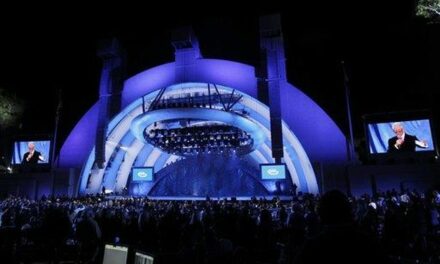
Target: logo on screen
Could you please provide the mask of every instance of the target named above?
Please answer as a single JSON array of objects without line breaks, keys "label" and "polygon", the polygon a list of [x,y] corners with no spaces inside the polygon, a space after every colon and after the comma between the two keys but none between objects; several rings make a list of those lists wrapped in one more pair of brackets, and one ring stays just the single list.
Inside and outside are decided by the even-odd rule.
[{"label": "logo on screen", "polygon": [[137,176],[143,178],[149,176],[147,175],[149,174],[144,171],[139,171],[137,174]]},{"label": "logo on screen", "polygon": [[280,173],[279,170],[278,170],[274,168],[272,169],[268,169],[267,172],[269,175],[274,176],[278,175]]},{"label": "logo on screen", "polygon": [[132,180],[135,181],[152,181],[153,179],[153,173],[154,175],[153,168],[151,167],[140,167],[136,168],[133,168],[132,174],[133,176]]},{"label": "logo on screen", "polygon": [[261,167],[261,178],[264,180],[268,180],[285,179],[286,175],[286,169],[284,164],[262,164]]}]

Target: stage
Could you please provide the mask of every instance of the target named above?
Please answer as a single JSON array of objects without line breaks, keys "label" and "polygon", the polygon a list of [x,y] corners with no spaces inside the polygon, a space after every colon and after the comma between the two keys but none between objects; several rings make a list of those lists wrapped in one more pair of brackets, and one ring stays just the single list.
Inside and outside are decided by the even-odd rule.
[{"label": "stage", "polygon": [[248,201],[256,199],[257,200],[264,200],[271,201],[275,199],[278,199],[282,201],[291,201],[293,198],[293,196],[256,196],[250,197],[252,196],[224,197],[209,197],[187,196],[131,196],[113,195],[104,196],[106,200],[124,200],[132,198],[136,199],[137,198],[145,198],[151,200],[175,201],[202,201],[211,200],[218,201],[222,200],[233,201]]}]

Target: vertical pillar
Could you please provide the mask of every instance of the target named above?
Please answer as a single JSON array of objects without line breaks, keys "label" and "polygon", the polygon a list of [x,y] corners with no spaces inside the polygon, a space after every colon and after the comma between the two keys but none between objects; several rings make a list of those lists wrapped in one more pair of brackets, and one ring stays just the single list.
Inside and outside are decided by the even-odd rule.
[{"label": "vertical pillar", "polygon": [[120,47],[119,42],[115,39],[104,41],[100,44],[97,54],[102,60],[102,68],[99,89],[99,111],[96,135],[95,163],[98,168],[103,168],[105,160],[105,147],[107,127],[109,121],[112,116],[120,110],[120,101],[123,82],[124,55]]},{"label": "vertical pillar", "polygon": [[282,83],[286,81],[286,69],[280,15],[271,15],[260,18],[260,46],[261,64],[257,74],[261,74],[258,79],[258,95],[260,100],[269,105],[270,109],[271,136],[272,146],[272,155],[276,163],[280,163],[283,156],[282,118],[282,112],[280,100],[280,88]]},{"label": "vertical pillar", "polygon": [[171,42],[175,50],[175,63],[176,67],[175,72],[176,83],[181,82],[190,82],[195,80],[195,76],[196,70],[195,68],[196,60],[202,57],[200,50],[198,41],[191,27],[183,27],[173,31],[172,36],[172,40]]}]

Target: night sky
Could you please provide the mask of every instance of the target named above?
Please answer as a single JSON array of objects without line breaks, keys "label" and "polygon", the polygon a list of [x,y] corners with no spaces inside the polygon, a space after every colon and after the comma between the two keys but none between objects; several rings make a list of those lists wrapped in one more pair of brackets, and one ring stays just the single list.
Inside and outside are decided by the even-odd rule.
[{"label": "night sky", "polygon": [[207,58],[221,58],[255,65],[259,63],[258,50],[258,18],[260,14],[281,13],[284,36],[289,81],[312,98],[332,117],[346,134],[347,128],[343,78],[340,62],[344,59],[350,74],[355,138],[364,138],[362,119],[363,114],[408,110],[429,109],[438,117],[440,112],[437,102],[440,98],[440,25],[430,24],[414,15],[414,4],[410,1],[395,0],[375,3],[365,2],[363,6],[337,1],[292,1],[289,5],[272,2],[268,5],[261,1],[252,9],[238,8],[231,2],[208,2],[199,7],[202,11],[196,11],[194,7],[181,3],[173,12],[166,12],[168,3],[163,4],[163,8],[124,4],[106,6],[101,9],[89,6],[44,7],[38,6],[39,11],[30,6],[25,8],[0,7],[0,88],[13,91],[26,102],[26,109],[19,134],[52,133],[57,102],[56,90],[62,89],[63,105],[60,127],[60,142],[62,142],[76,123],[97,99],[101,63],[96,54],[97,42],[103,38],[118,37],[127,53],[127,77],[147,69],[173,60],[174,51],[170,43],[171,30],[179,26],[192,25],[199,39],[203,56]]}]

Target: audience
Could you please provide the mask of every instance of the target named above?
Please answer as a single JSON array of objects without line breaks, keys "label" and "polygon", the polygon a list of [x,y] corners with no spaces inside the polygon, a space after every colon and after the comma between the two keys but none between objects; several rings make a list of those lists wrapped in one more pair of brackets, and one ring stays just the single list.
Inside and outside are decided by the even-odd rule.
[{"label": "audience", "polygon": [[345,195],[338,191],[331,191],[323,195],[319,202],[318,210],[322,226],[322,232],[317,236],[308,240],[299,254],[295,263],[321,263],[325,262],[334,263],[389,263],[385,253],[380,250],[378,242],[374,240],[374,233],[363,233],[355,224],[353,216],[353,211],[350,203]]},{"label": "audience", "polygon": [[24,263],[44,261],[56,262],[68,260],[79,263],[101,263],[104,244],[120,243],[153,254],[157,263],[315,263],[323,262],[336,263],[364,263],[439,262],[440,238],[440,199],[437,191],[422,194],[408,191],[401,193],[391,191],[374,196],[348,197],[337,191],[331,191],[321,197],[299,193],[290,201],[255,199],[248,201],[224,200],[186,201],[163,201],[140,198],[109,199],[102,195],[73,198],[62,197],[54,198],[45,198],[35,201],[23,198],[11,197],[0,201],[0,258],[7,263]]}]

